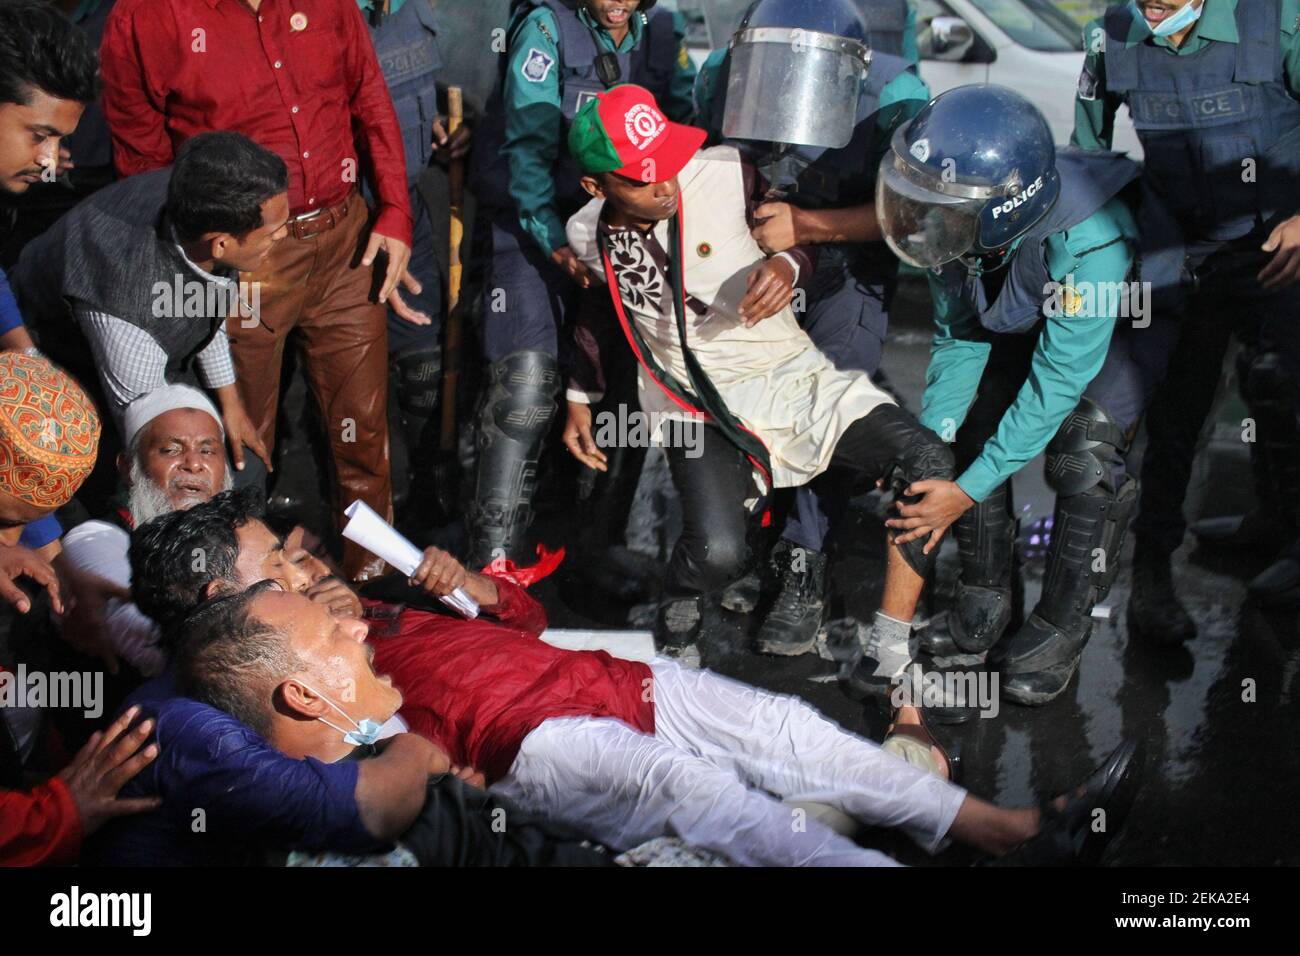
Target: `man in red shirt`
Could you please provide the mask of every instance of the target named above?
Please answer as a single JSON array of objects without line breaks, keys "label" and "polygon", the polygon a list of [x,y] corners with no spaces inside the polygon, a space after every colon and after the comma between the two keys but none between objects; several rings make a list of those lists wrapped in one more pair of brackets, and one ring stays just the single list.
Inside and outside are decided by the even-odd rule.
[{"label": "man in red shirt", "polygon": [[[1121,826],[1137,780],[1132,746],[1121,746],[1084,786],[1042,808],[1005,809],[993,806],[841,729],[799,698],[781,696],[662,658],[646,663],[616,659],[603,651],[566,651],[539,640],[546,622],[543,608],[511,581],[468,571],[447,553],[429,547],[410,584],[437,597],[462,587],[481,607],[481,617],[470,620],[430,611],[369,606],[371,654],[339,655],[329,675],[312,675],[311,687],[298,679],[294,663],[272,645],[299,639],[296,627],[310,628],[305,600],[289,634],[281,622],[258,648],[249,646],[239,665],[252,674],[277,674],[272,683],[350,738],[380,733],[393,714],[356,691],[386,671],[403,697],[399,714],[406,726],[438,743],[456,764],[481,770],[495,792],[620,851],[668,834],[746,865],[892,865],[891,858],[855,843],[780,801],[821,801],[867,824],[901,828],[931,852],[953,838],[999,857],[1016,850],[1024,861],[1061,864],[1095,859]],[[131,548],[133,596],[143,612],[162,624],[165,642],[180,643],[183,618],[198,602],[268,581],[331,606],[337,616],[354,616],[360,606],[320,598],[329,579],[308,554],[291,552],[253,513],[251,499],[237,490],[148,522],[134,533]],[[209,662],[210,672],[182,670],[177,679],[200,697],[229,683],[226,665]],[[1094,834],[1089,825],[1098,807],[1107,813],[1107,832]],[[183,558],[197,549],[207,556],[201,569]],[[182,657],[191,664],[206,657],[191,646]]]},{"label": "man in red shirt", "polygon": [[[408,321],[428,321],[401,302],[399,281],[416,293],[419,285],[406,272],[413,228],[400,129],[360,11],[352,0],[121,0],[110,15],[101,49],[104,109],[110,128],[118,173],[129,175],[170,165],[179,144],[202,131],[237,130],[281,156],[289,168],[290,232],[257,271],[240,276],[257,292],[259,320],[232,321],[229,330],[241,396],[266,448],[273,448],[281,366],[287,335],[297,328],[306,370],[328,431],[335,466],[338,515],[346,503],[359,497],[383,516],[391,513],[387,436],[386,302]],[[383,563],[346,542],[343,568],[355,580],[377,575]],[[373,219],[358,191],[362,153],[370,164],[377,198]],[[384,259],[382,281],[370,269],[379,256]]]}]

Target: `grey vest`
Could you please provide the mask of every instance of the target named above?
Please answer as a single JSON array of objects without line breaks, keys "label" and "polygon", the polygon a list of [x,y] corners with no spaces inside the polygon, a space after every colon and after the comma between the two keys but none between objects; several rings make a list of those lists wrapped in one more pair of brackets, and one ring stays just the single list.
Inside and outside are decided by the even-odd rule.
[{"label": "grey vest", "polygon": [[[204,279],[188,265],[171,238],[164,214],[170,171],[165,169],[133,176],[102,189],[73,208],[40,237],[27,245],[9,279],[28,326],[50,359],[82,375],[91,364],[89,347],[71,316],[74,302],[116,317],[149,333],[168,354],[167,376],[170,381],[187,368],[194,356],[212,339],[226,316],[226,289]],[[175,291],[179,282],[191,306],[210,303],[217,307],[196,315],[177,310],[176,296],[161,293],[160,285]],[[214,275],[237,278],[234,271],[218,267]]]},{"label": "grey vest", "polygon": [[1008,272],[994,299],[990,302],[981,276],[971,274],[961,262],[948,263],[938,270],[938,277],[954,294],[967,302],[976,312],[983,327],[994,333],[1028,332],[1037,324],[1047,299],[1044,289],[1051,280],[1044,247],[1048,239],[1077,225],[1091,216],[1140,174],[1140,166],[1122,154],[1064,147],[1058,149],[1056,165],[1061,178],[1060,194],[1052,209],[1025,235],[1006,268]]},{"label": "grey vest", "polygon": [[432,157],[432,125],[438,114],[436,79],[442,63],[436,38],[438,29],[429,0],[409,0],[395,13],[385,15],[378,25],[370,24],[369,30],[377,57],[392,99],[402,133],[408,182],[414,184]]}]

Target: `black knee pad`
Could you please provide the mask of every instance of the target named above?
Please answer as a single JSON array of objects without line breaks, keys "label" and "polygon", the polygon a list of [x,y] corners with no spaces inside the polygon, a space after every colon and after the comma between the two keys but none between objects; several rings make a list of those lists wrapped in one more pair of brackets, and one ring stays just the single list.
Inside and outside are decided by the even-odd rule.
[{"label": "black knee pad", "polygon": [[1122,453],[1127,443],[1123,431],[1102,406],[1088,397],[1083,397],[1061,425],[1046,449],[1046,482],[1058,495],[1067,497],[1085,492],[1101,483],[1108,491],[1114,493],[1109,459],[1112,454]]},{"label": "black knee pad", "polygon": [[490,381],[484,398],[486,414],[482,423],[485,428],[493,426],[511,439],[531,444],[540,441],[555,414],[560,377],[557,358],[541,350],[522,350],[510,354],[489,367]]},{"label": "black knee pad", "polygon": [[[904,494],[906,489],[914,482],[928,479],[951,480],[955,477],[955,463],[952,451],[933,431],[923,426],[911,415],[896,405],[879,406],[870,414],[874,420],[879,415],[882,423],[892,429],[907,429],[902,451],[889,465],[883,477],[885,487],[905,503],[914,503],[920,498]],[[929,537],[912,540],[899,546],[900,552],[909,565],[922,577],[928,576],[938,555],[937,548],[926,554],[924,550]]]}]

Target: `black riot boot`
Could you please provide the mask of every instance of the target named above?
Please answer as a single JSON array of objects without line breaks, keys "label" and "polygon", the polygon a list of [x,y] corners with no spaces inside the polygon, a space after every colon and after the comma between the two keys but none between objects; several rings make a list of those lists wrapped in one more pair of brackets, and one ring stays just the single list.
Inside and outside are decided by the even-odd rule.
[{"label": "black riot boot", "polygon": [[1176,647],[1196,636],[1197,628],[1193,619],[1177,595],[1172,577],[1171,556],[1164,551],[1144,545],[1142,539],[1138,538],[1134,556],[1131,591],[1127,611],[1129,633],[1148,644],[1159,647]]},{"label": "black riot boot", "polygon": [[434,525],[437,515],[435,490],[432,486],[438,443],[438,413],[441,383],[441,347],[412,349],[394,357],[399,418],[407,452],[410,490],[401,520],[404,525],[424,531]]},{"label": "black riot boot", "polygon": [[996,644],[1008,627],[1019,627],[1016,551],[1017,522],[1014,518],[1010,482],[1004,482],[987,497],[963,514],[952,527],[959,551],[961,570],[955,605],[948,617],[948,632],[931,627],[922,632],[920,650],[932,656],[947,657],[983,654]]},{"label": "black riot boot", "polygon": [[989,663],[1000,670],[1003,693],[1015,703],[1032,706],[1048,703],[1064,690],[1077,669],[1083,648],[1091,634],[1091,610],[1108,592],[1117,572],[1125,534],[1138,497],[1138,482],[1131,479],[1115,490],[1113,476],[1116,461],[1126,445],[1125,435],[1104,408],[1086,396],[1062,424],[1046,450],[1046,476],[1057,497],[1042,593],[1033,614],[1011,638],[996,645],[989,655]]},{"label": "black riot boot", "polygon": [[513,352],[491,366],[480,415],[478,440],[479,454],[476,492],[470,520],[470,548],[466,564],[475,571],[500,558],[528,564],[533,556],[524,553],[525,537],[532,518],[531,504],[536,485],[538,457],[555,415],[559,368],[554,357],[538,349]]},{"label": "black riot boot", "polygon": [[828,559],[824,553],[801,547],[783,539],[773,549],[772,560],[779,574],[780,591],[757,636],[756,647],[760,653],[781,656],[797,656],[812,650],[826,613]]},{"label": "black riot boot", "polygon": [[1241,550],[1257,554],[1274,555],[1300,534],[1300,430],[1295,415],[1295,384],[1283,368],[1281,357],[1273,352],[1259,352],[1243,349],[1237,359],[1240,391],[1257,428],[1256,440],[1250,444],[1250,456],[1257,506],[1246,514],[1203,519],[1192,524],[1191,531],[1203,546],[1217,550]]},{"label": "black riot boot", "polygon": [[1045,704],[1062,693],[1077,669],[1083,648],[1091,634],[1091,613],[1094,605],[1105,597],[1116,575],[1127,527],[1137,500],[1138,482],[1130,479],[1115,495],[1101,485],[1075,495],[1057,497],[1042,595],[1031,616],[1010,640],[995,648],[990,657],[1001,672],[1003,693],[1015,703],[1030,706]]}]

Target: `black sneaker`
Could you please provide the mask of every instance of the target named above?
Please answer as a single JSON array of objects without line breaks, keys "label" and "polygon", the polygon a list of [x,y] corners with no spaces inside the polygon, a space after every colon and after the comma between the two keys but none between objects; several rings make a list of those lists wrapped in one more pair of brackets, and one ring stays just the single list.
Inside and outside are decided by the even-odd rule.
[{"label": "black sneaker", "polygon": [[701,631],[702,619],[701,599],[696,596],[664,600],[660,605],[656,615],[653,632],[656,649],[665,652],[679,651],[695,643]]},{"label": "black sneaker", "polygon": [[756,646],[760,653],[781,656],[797,656],[812,650],[826,613],[827,556],[823,553],[793,546],[782,560],[780,592],[757,637]]}]

